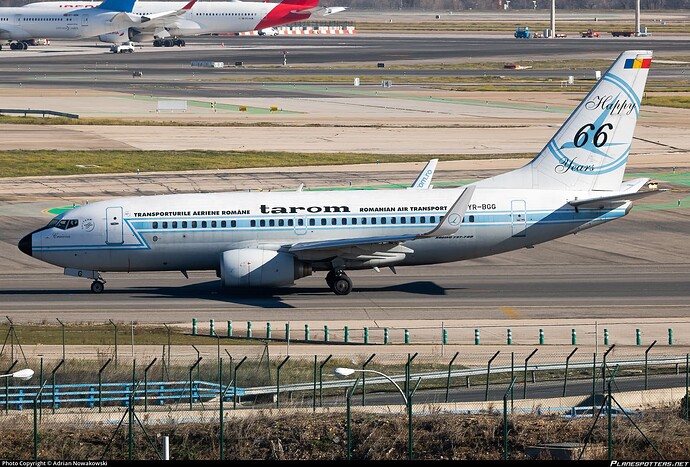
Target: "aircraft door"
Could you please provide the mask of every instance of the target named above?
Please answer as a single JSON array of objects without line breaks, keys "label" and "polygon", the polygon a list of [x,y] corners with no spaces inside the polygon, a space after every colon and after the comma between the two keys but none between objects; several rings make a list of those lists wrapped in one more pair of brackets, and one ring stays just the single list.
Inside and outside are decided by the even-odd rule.
[{"label": "aircraft door", "polygon": [[526,235],[525,231],[526,227],[526,202],[523,200],[511,200],[511,215],[512,237],[525,237]]},{"label": "aircraft door", "polygon": [[294,230],[297,235],[302,235],[306,234],[307,230],[307,220],[305,215],[301,215],[299,216],[295,216],[294,221]]},{"label": "aircraft door", "polygon": [[84,28],[88,27],[89,23],[88,21],[89,19],[89,14],[87,13],[82,13],[82,19],[81,26]]},{"label": "aircraft door", "polygon": [[123,235],[123,222],[122,217],[123,211],[122,207],[110,207],[106,209],[106,244],[121,244],[124,242]]},{"label": "aircraft door", "polygon": [[18,14],[16,15],[15,16],[15,25],[17,26],[21,26],[22,16],[23,15]]}]

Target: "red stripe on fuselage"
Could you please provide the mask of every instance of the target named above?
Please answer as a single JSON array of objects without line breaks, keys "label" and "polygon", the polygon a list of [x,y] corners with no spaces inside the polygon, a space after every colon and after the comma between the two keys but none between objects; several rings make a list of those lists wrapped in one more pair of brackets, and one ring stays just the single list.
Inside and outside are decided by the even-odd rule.
[{"label": "red stripe on fuselage", "polygon": [[255,29],[260,30],[265,28],[283,25],[293,22],[305,20],[309,18],[311,14],[310,12],[299,13],[294,13],[295,10],[305,10],[318,6],[318,0],[285,0],[277,5],[257,24]]}]

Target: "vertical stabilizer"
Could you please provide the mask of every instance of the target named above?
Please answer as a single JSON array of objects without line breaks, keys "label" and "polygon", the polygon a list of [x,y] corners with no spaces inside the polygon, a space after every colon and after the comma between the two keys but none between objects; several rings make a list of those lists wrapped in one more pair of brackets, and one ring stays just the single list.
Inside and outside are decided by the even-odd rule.
[{"label": "vertical stabilizer", "polygon": [[591,191],[602,190],[606,191],[619,189],[622,182],[640,107],[641,100],[652,58],[652,51],[624,51],[592,89],[544,148],[530,163],[519,169],[487,180],[485,185],[508,187]]},{"label": "vertical stabilizer", "polygon": [[134,5],[136,0],[105,0],[96,7],[105,10],[132,13]]}]

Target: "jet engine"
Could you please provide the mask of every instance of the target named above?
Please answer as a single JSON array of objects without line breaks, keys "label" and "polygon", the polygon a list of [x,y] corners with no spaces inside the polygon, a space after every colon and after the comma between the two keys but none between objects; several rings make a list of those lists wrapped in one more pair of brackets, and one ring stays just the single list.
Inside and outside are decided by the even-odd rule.
[{"label": "jet engine", "polygon": [[[151,41],[157,36],[152,33],[143,33],[137,29],[133,28],[129,28],[100,35],[98,37],[101,42],[117,44],[129,41],[138,42],[144,42]],[[169,36],[165,30],[163,36]]]},{"label": "jet engine", "polygon": [[222,252],[220,263],[220,274],[222,287],[268,287],[292,285],[295,280],[312,274],[311,265],[297,260],[293,255],[272,250],[254,249],[236,249]]}]

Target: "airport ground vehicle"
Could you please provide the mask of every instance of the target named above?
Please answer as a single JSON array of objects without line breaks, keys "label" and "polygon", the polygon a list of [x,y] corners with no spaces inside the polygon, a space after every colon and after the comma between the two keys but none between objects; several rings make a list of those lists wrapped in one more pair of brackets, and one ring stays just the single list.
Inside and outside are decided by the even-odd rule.
[{"label": "airport ground vehicle", "polygon": [[115,44],[111,46],[110,51],[110,52],[115,53],[130,53],[134,52],[135,48],[132,42],[125,42],[121,44]]},{"label": "airport ground vehicle", "polygon": [[599,37],[599,32],[594,31],[591,29],[584,31],[581,32],[581,37],[590,38],[595,37]]},{"label": "airport ground vehicle", "polygon": [[529,26],[520,27],[522,26],[517,26],[514,35],[515,38],[523,38],[527,39],[531,38],[531,36]]},{"label": "airport ground vehicle", "polygon": [[635,36],[635,35],[634,31],[612,31],[611,34],[614,37],[631,37]]}]

